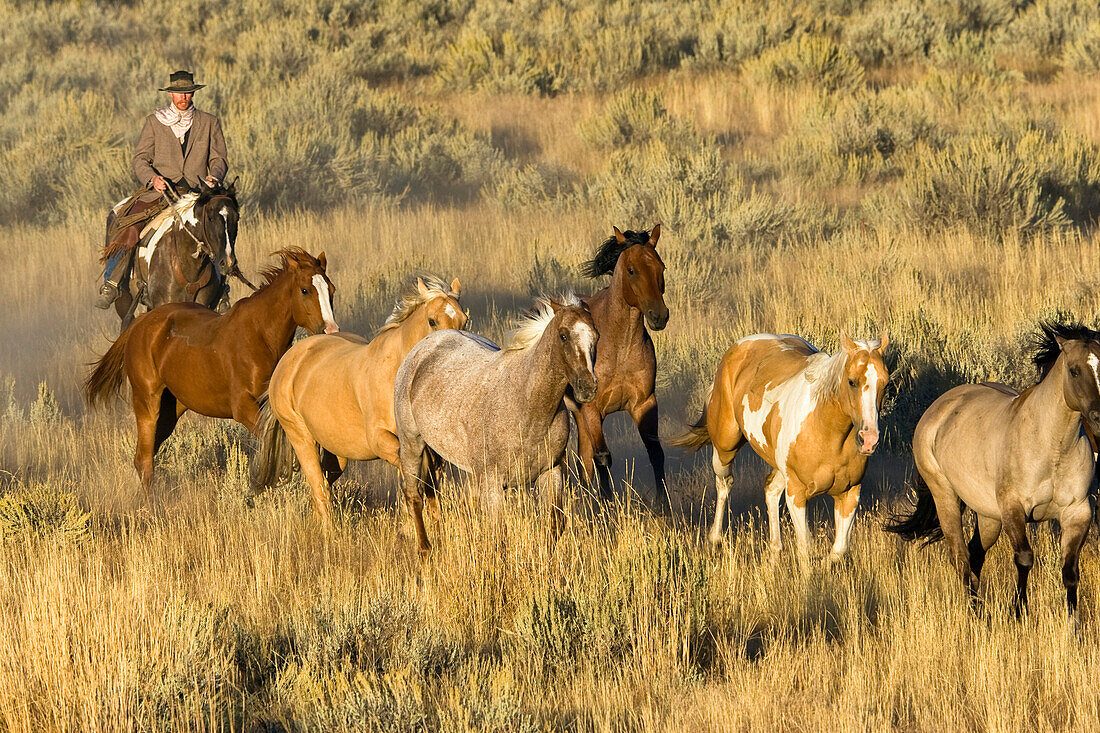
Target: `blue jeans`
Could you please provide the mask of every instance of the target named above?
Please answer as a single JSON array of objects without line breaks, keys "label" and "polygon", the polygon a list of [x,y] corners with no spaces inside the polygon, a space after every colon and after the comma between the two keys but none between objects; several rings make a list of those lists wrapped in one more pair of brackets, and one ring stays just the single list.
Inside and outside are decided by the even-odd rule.
[{"label": "blue jeans", "polygon": [[[104,273],[103,275],[105,284],[109,279],[111,274],[114,270],[121,258],[128,253],[120,251],[109,257],[106,263]],[[120,283],[115,283],[113,284],[117,285]]]}]

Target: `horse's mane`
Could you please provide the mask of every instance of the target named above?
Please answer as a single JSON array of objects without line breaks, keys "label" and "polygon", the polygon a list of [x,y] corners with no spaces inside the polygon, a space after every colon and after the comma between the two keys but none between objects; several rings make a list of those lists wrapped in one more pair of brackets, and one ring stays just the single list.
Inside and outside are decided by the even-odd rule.
[{"label": "horse's mane", "polygon": [[257,292],[261,291],[268,287],[281,275],[288,270],[291,264],[320,266],[318,260],[301,247],[293,246],[275,251],[270,255],[280,257],[280,264],[268,266],[261,269],[260,274],[263,284],[258,288]]},{"label": "horse's mane", "polygon": [[[547,326],[555,315],[550,299],[545,296],[539,296],[531,310],[517,320],[516,328],[509,333],[505,349],[509,351],[523,351],[538,342]],[[581,306],[581,300],[573,293],[567,293],[557,302],[566,306]]]},{"label": "horse's mane", "polygon": [[[824,398],[836,394],[840,387],[846,363],[846,353],[844,348],[840,348],[832,355],[821,352],[810,355],[810,362],[803,372],[806,380],[810,385],[815,397]],[[867,339],[865,340],[853,340],[857,347],[871,351],[880,347],[881,339]]]},{"label": "horse's mane", "polygon": [[1052,320],[1047,320],[1039,323],[1038,330],[1031,340],[1032,360],[1039,372],[1039,382],[1046,377],[1061,353],[1061,348],[1058,343],[1059,337],[1065,340],[1087,340],[1100,341],[1100,332],[1090,329],[1079,323],[1071,321],[1063,322]]},{"label": "horse's mane", "polygon": [[613,235],[600,244],[593,258],[582,265],[582,275],[591,278],[595,278],[613,271],[619,256],[624,249],[637,244],[647,244],[650,240],[650,232],[646,231],[637,232],[628,230],[622,233],[626,242],[620,243],[617,237]]},{"label": "horse's mane", "polygon": [[[159,213],[145,225],[142,231],[143,236],[148,232],[170,228],[175,222],[177,215],[181,218],[191,215],[198,201],[199,193],[195,192],[189,192],[182,195],[174,202]],[[163,234],[162,230],[157,234]]]},{"label": "horse's mane", "polygon": [[442,278],[432,274],[425,274],[420,277],[428,291],[426,295],[421,295],[414,281],[413,287],[398,298],[391,314],[377,332],[381,333],[396,328],[410,316],[418,306],[439,295],[454,297],[459,297]]}]

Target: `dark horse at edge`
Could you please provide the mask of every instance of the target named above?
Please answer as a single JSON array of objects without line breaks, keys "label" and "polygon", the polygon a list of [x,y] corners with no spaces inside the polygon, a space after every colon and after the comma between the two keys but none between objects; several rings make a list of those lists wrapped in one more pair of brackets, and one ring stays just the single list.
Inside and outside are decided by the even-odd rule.
[{"label": "dark horse at edge", "polygon": [[[235,249],[239,220],[239,207],[234,185],[209,187],[202,183],[200,189],[183,195],[146,225],[136,249],[132,273],[121,288],[114,306],[121,320],[120,333],[133,322],[139,304],[151,309],[170,302],[192,302],[214,310],[226,291],[228,275],[238,270]],[[111,233],[113,210],[109,216],[107,230]]]}]

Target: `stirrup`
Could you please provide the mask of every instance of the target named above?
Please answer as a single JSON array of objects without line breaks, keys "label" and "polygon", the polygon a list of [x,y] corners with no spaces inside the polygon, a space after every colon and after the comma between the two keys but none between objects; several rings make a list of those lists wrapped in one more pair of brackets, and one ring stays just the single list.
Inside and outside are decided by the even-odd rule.
[{"label": "stirrup", "polygon": [[108,281],[103,284],[99,290],[97,299],[94,306],[101,309],[106,309],[118,298],[119,292],[118,286]]}]

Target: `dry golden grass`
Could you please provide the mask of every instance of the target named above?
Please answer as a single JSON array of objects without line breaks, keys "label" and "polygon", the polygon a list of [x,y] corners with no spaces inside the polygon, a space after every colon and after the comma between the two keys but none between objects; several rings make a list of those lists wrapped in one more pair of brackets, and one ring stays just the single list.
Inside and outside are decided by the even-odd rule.
[{"label": "dry golden grass", "polygon": [[[917,409],[958,380],[996,379],[1023,386],[1033,377],[1020,345],[1039,317],[1061,311],[1093,324],[1100,315],[1096,268],[1100,242],[1085,233],[996,239],[959,231],[928,233],[880,226],[854,227],[829,240],[723,250],[704,248],[667,226],[659,247],[668,265],[669,328],[656,336],[663,435],[677,433],[695,414],[721,352],[738,336],[759,331],[799,333],[831,349],[841,328],[861,337],[890,328],[895,386],[887,423],[894,449],[874,458],[849,563],[831,571],[820,564],[831,529],[825,506],[814,505],[815,561],[801,568],[789,546],[777,557],[766,551],[760,519],[763,466],[750,455],[739,460],[728,544],[715,551],[702,539],[714,498],[708,460],[669,451],[674,517],[658,520],[637,500],[652,490],[641,444],[623,415],[608,421],[625,500],[600,510],[578,489],[567,533],[551,548],[542,509],[524,493],[508,503],[504,538],[487,527],[463,485],[444,487],[444,528],[428,568],[415,561],[389,465],[355,466],[337,488],[338,532],[326,543],[311,516],[301,481],[246,505],[242,498],[253,442],[239,426],[188,417],[159,455],[159,489],[168,497],[165,517],[149,517],[132,468],[132,419],[125,407],[89,415],[79,403],[78,385],[117,327],[113,317],[91,309],[101,222],[88,214],[52,228],[0,228],[0,292],[5,294],[0,341],[0,489],[28,514],[0,514],[0,728],[7,730],[533,730],[537,729],[808,730],[864,729],[1021,731],[1095,727],[1100,718],[1093,682],[1100,673],[1100,570],[1094,536],[1082,553],[1082,626],[1076,634],[1065,621],[1056,542],[1049,528],[1037,529],[1030,615],[1018,623],[1009,611],[1014,572],[1004,543],[989,556],[980,612],[972,614],[939,546],[922,551],[880,531],[882,517],[904,492],[909,463],[903,449]],[[531,300],[528,283],[546,281],[534,258],[575,269],[614,225],[636,228],[654,223],[612,221],[588,204],[519,210],[493,205],[362,205],[320,213],[255,214],[245,200],[238,254],[250,274],[278,247],[294,244],[328,252],[342,328],[367,336],[387,315],[397,288],[419,267],[460,279],[474,329],[497,339]],[[586,95],[545,98],[439,94],[440,109],[490,136],[509,157],[587,176],[601,169],[604,156],[582,142],[577,123],[597,112],[604,98]],[[818,100],[805,90],[762,92],[727,74],[683,74],[655,80],[671,113],[722,142],[730,159],[766,154]],[[1066,121],[1098,140],[1096,84],[1054,83],[1040,91]],[[59,516],[38,509],[72,499],[80,510]],[[773,187],[796,199],[804,183],[780,180]],[[567,272],[555,284],[596,287]],[[850,200],[851,191],[806,192]],[[36,397],[41,381],[58,403]]]}]

